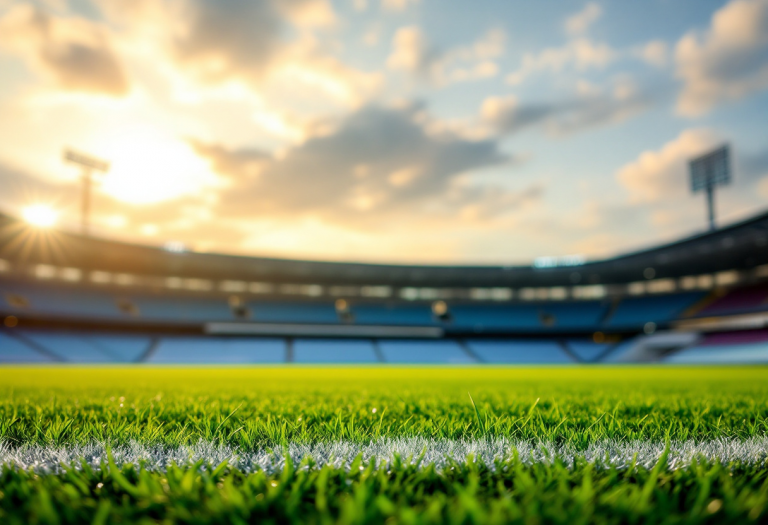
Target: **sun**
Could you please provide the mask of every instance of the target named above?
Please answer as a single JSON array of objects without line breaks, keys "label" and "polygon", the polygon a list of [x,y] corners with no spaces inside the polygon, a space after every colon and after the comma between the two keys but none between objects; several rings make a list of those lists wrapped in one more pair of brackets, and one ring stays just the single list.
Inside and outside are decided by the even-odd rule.
[{"label": "sun", "polygon": [[97,149],[106,158],[110,160],[111,168],[101,182],[101,190],[120,201],[135,204],[152,204],[198,193],[217,184],[217,177],[212,174],[206,162],[195,154],[190,145],[182,140],[170,137],[151,127],[138,126],[121,130],[106,138],[104,146]]},{"label": "sun", "polygon": [[38,228],[49,228],[55,225],[58,219],[58,212],[49,206],[44,204],[34,204],[23,209],[22,214],[23,217],[26,222]]}]

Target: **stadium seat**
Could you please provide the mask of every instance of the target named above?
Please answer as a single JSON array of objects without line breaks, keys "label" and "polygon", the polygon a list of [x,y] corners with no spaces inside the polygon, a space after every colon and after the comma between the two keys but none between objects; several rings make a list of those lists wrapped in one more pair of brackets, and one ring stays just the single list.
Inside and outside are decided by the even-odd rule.
[{"label": "stadium seat", "polygon": [[293,361],[297,363],[374,363],[379,361],[374,351],[373,343],[368,340],[343,340],[321,339],[296,339],[293,345]]},{"label": "stadium seat", "polygon": [[330,302],[326,303],[278,302],[248,302],[247,306],[251,312],[251,320],[255,322],[311,323],[338,323],[339,321],[334,304]]},{"label": "stadium seat", "polygon": [[[85,317],[93,319],[121,319],[127,317],[119,309],[113,296],[106,291],[90,290],[84,290],[80,288],[70,289],[66,287],[50,286],[44,286],[36,284],[22,284],[3,282],[0,291],[0,300],[4,299],[4,304],[10,312],[27,313],[62,318]],[[22,306],[12,298],[21,297],[27,304]]]},{"label": "stadium seat", "polygon": [[131,298],[139,312],[140,317],[145,320],[168,322],[195,322],[228,321],[235,320],[227,301],[207,298],[184,298],[141,296],[136,296]]},{"label": "stadium seat", "polygon": [[604,354],[611,349],[611,345],[604,343],[598,343],[588,340],[567,340],[566,344],[569,350],[575,354],[582,362],[594,362]]},{"label": "stadium seat", "polygon": [[646,323],[651,322],[662,325],[676,318],[687,308],[703,297],[703,292],[685,292],[676,294],[667,294],[655,296],[633,297],[623,299],[614,313],[608,321],[606,327],[614,329],[628,329],[635,330],[642,329]]},{"label": "stadium seat", "polygon": [[507,304],[493,305],[476,305],[462,304],[451,307],[453,317],[452,327],[479,332],[511,330],[528,331],[554,331],[572,329],[592,329],[596,327],[604,313],[605,305],[598,301],[582,301],[580,302]]},{"label": "stadium seat", "polygon": [[52,357],[36,350],[13,337],[0,332],[0,363],[52,363],[57,361]]},{"label": "stadium seat", "polygon": [[768,341],[759,343],[724,345],[703,345],[682,350],[665,358],[663,362],[671,364],[768,364]]},{"label": "stadium seat", "polygon": [[768,310],[768,287],[762,286],[757,287],[741,288],[730,291],[723,296],[718,298],[697,313],[696,317],[702,317],[718,315],[728,315],[748,313]]},{"label": "stadium seat", "polygon": [[352,306],[351,311],[357,324],[392,325],[401,325],[418,326],[431,325],[435,324],[430,306],[428,305],[413,305],[409,304],[401,305],[384,305],[363,304]]},{"label": "stadium seat", "polygon": [[118,354],[112,354],[106,346],[97,344],[86,335],[74,335],[67,333],[35,333],[26,331],[22,333],[24,337],[53,354],[60,357],[62,361],[77,363],[99,363],[120,362],[124,360]]},{"label": "stadium seat", "polygon": [[600,359],[600,363],[613,364],[625,363],[624,359],[628,353],[636,343],[636,339],[628,339],[621,342],[610,348],[606,355],[605,355]]},{"label": "stadium seat", "polygon": [[238,364],[261,363],[279,363],[285,361],[286,353],[285,341],[281,339],[254,339],[232,338],[196,337],[164,337],[144,362],[160,364]]},{"label": "stadium seat", "polygon": [[498,340],[470,340],[466,343],[476,355],[485,363],[512,364],[571,364],[575,362],[563,350],[556,341]]},{"label": "stadium seat", "polygon": [[147,351],[152,343],[152,338],[147,336],[121,335],[89,335],[87,338],[91,344],[97,348],[101,349],[106,353],[117,358],[121,362],[135,362]]},{"label": "stadium seat", "polygon": [[412,364],[464,364],[478,362],[464,350],[454,341],[448,340],[429,341],[409,340],[396,340],[394,341],[380,341],[379,345],[385,362],[389,363]]}]

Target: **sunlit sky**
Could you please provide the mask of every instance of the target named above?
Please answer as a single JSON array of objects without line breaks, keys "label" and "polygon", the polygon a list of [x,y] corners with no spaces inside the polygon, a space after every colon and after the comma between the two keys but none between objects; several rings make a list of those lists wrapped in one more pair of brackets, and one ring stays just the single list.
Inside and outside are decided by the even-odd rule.
[{"label": "sunlit sky", "polygon": [[111,169],[94,183],[92,229],[95,235],[157,245],[178,241],[195,250],[297,258],[393,262],[518,264],[543,256],[583,255],[595,259],[706,230],[705,196],[690,194],[686,160],[724,142],[732,144],[734,183],[717,191],[717,214],[722,225],[768,209],[768,0],[519,1],[387,0],[0,0],[0,211],[20,218],[30,206],[50,206],[59,212],[59,228],[77,230],[81,197],[78,168],[61,160],[66,146],[110,161]]}]

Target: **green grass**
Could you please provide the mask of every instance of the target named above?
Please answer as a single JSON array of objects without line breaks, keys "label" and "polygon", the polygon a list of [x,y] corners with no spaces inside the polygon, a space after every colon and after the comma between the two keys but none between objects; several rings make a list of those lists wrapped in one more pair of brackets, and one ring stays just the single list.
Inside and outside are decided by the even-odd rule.
[{"label": "green grass", "polygon": [[[583,448],[601,439],[666,441],[768,436],[768,367],[437,368],[287,367],[245,368],[75,368],[0,367],[0,440],[13,447],[99,442],[117,445],[133,441],[174,446],[209,441],[251,451],[295,442],[368,441],[382,437],[417,436],[456,439],[495,437],[553,442]],[[138,471],[131,466],[93,471],[88,467],[53,476],[4,468],[0,474],[0,523],[160,522],[207,523],[294,522],[298,523],[419,522],[623,523],[628,522],[703,523],[768,519],[768,465],[753,467],[695,464],[683,470],[653,469],[601,470],[584,463],[569,470],[563,465],[525,465],[513,458],[495,469],[464,463],[442,473],[404,465],[389,469],[301,469],[298,465],[274,474],[240,472],[225,465],[216,470],[185,466],[162,472]]]}]

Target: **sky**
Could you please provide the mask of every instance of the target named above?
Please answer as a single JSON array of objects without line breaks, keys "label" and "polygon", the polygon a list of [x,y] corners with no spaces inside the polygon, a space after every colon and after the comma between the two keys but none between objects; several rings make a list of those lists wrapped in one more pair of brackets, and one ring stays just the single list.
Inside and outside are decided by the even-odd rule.
[{"label": "sky", "polygon": [[62,159],[63,149],[71,148],[110,162],[110,171],[94,176],[92,230],[96,236],[154,245],[182,244],[189,250],[276,257],[399,263],[480,264],[524,264],[542,256],[581,256],[593,260],[703,232],[707,227],[704,194],[690,194],[687,160],[724,143],[732,146],[733,182],[715,193],[719,225],[737,221],[768,209],[768,0],[521,1],[509,0],[45,0],[30,2],[0,0],[0,211],[20,218],[33,206],[55,209],[59,228],[77,231],[80,211],[80,170]]}]

